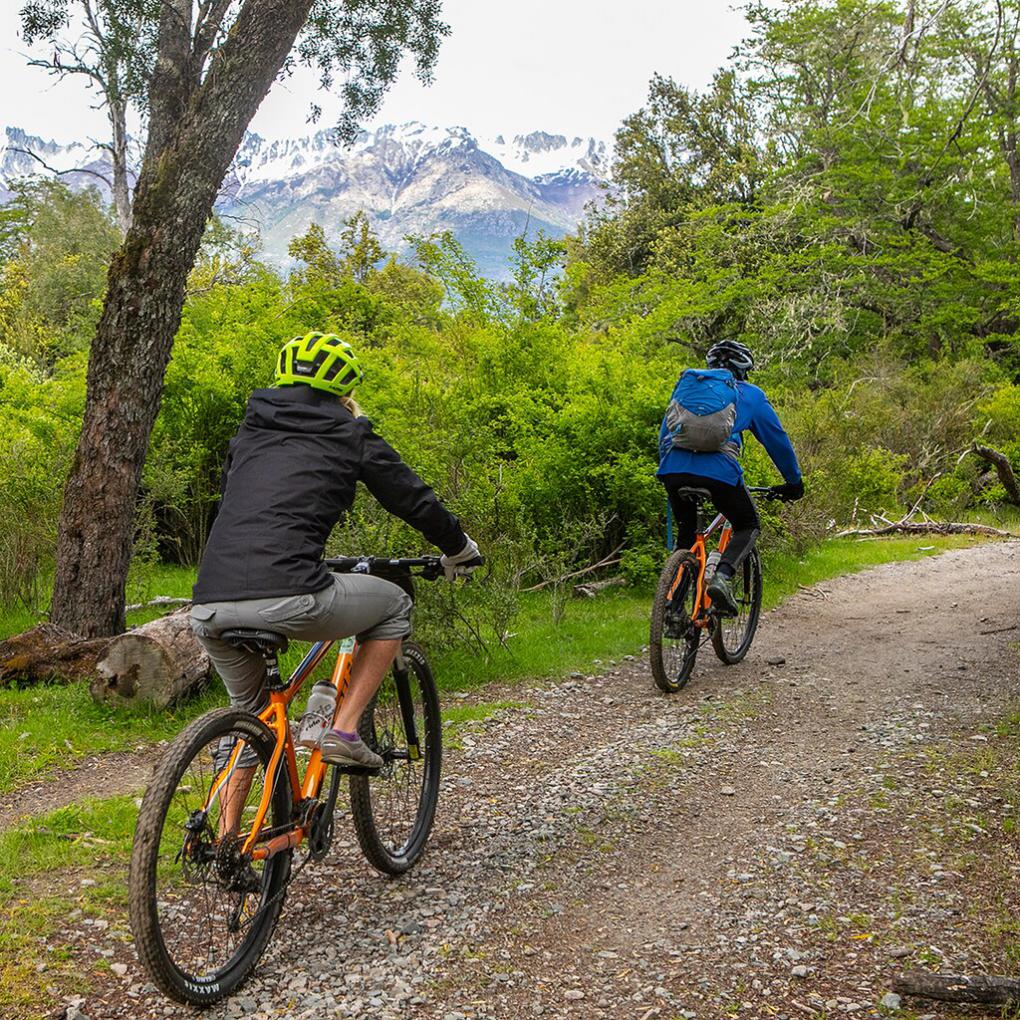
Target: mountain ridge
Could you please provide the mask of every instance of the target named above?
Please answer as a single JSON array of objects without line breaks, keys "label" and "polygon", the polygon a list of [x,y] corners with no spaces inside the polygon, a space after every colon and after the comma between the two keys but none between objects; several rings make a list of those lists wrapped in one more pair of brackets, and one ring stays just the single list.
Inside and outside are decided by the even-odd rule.
[{"label": "mountain ridge", "polygon": [[[346,217],[364,210],[387,250],[406,251],[406,236],[448,230],[458,238],[486,276],[505,276],[513,237],[540,230],[557,237],[574,230],[588,203],[598,201],[608,170],[607,145],[598,139],[536,131],[510,136],[478,137],[462,126],[438,127],[412,121],[361,131],[350,146],[337,146],[328,130],[285,139],[266,139],[253,132],[246,133],[215,205],[218,211],[261,235],[266,259],[282,267],[288,263],[287,244],[313,222],[321,224],[331,240],[337,236]],[[81,142],[63,144],[33,136],[18,127],[7,127],[0,137],[0,203],[9,199],[11,182],[17,177],[46,171],[26,150],[34,152],[73,186],[98,185],[109,163]]]}]

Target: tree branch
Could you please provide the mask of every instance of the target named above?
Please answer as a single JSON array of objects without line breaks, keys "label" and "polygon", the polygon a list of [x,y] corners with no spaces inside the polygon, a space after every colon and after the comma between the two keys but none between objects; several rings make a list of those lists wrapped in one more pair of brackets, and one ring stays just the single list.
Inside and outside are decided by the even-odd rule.
[{"label": "tree branch", "polygon": [[99,179],[109,187],[112,187],[111,181],[104,175],[89,168],[82,167],[60,170],[47,163],[43,158],[30,150],[12,146],[8,151],[26,155],[37,161],[49,172],[57,176],[62,176],[76,174],[83,174],[90,175]]},{"label": "tree branch", "polygon": [[1013,505],[1020,506],[1020,489],[1010,461],[1005,454],[993,448],[975,443],[971,450],[977,456],[994,466],[1000,482],[1004,487],[1008,499]]},{"label": "tree branch", "polygon": [[211,49],[222,26],[223,19],[230,5],[230,0],[206,0],[200,5],[194,34],[193,57],[194,73],[199,76]]},{"label": "tree branch", "polygon": [[1020,1002],[1020,980],[985,975],[965,976],[956,976],[915,971],[902,975],[893,981],[893,990],[899,993],[928,999],[999,1006],[1009,1006]]}]

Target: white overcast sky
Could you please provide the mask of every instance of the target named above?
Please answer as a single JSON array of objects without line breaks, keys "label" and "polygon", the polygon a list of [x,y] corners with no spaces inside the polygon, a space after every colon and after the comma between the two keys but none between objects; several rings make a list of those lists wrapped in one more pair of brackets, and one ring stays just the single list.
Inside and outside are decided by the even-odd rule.
[{"label": "white overcast sky", "polygon": [[[743,35],[747,25],[728,0],[516,0],[496,4],[479,0],[444,0],[444,16],[453,31],[443,42],[433,85],[426,89],[407,70],[391,89],[375,124],[416,120],[439,126],[461,125],[482,136],[538,130],[610,139],[624,116],[642,106],[650,76],[657,71],[694,87],[704,86]],[[0,128],[11,124],[59,142],[105,135],[105,116],[89,107],[95,102],[77,81],[54,82],[44,71],[26,66],[26,48],[18,36],[18,0],[0,0]],[[307,134],[307,115],[315,90],[311,74],[300,74],[276,84],[251,125],[254,131],[272,138]],[[320,98],[324,127],[336,105]]]}]

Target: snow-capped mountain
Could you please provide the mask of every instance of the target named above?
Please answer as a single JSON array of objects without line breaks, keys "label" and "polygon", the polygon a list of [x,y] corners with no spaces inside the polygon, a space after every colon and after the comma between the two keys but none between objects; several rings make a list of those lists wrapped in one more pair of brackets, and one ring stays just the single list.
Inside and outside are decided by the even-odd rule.
[{"label": "snow-capped mountain", "polygon": [[[450,230],[476,259],[483,273],[503,276],[513,237],[540,229],[557,237],[575,228],[587,203],[600,196],[599,182],[608,169],[607,146],[599,140],[537,132],[511,137],[477,138],[463,127],[439,128],[415,122],[363,131],[350,147],[338,147],[326,130],[299,138],[270,141],[250,133],[244,138],[216,207],[262,235],[266,257],[281,265],[287,262],[287,244],[313,221],[322,224],[329,237],[338,234],[344,219],[364,209],[386,248],[399,251],[406,247],[405,235]],[[27,136],[21,129],[9,128],[0,143],[0,202],[11,179],[46,170],[23,150],[35,152],[57,171],[78,168],[102,172],[104,161],[78,143],[64,146]],[[90,173],[64,176],[76,186],[99,181]]]}]

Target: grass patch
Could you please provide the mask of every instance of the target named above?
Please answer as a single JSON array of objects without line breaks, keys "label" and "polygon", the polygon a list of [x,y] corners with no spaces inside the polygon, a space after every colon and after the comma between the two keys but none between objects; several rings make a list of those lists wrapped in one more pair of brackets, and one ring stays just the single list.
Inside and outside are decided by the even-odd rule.
[{"label": "grass patch", "polygon": [[94,703],[85,684],[77,683],[64,686],[38,686],[17,690],[0,690],[0,793],[6,793],[28,779],[34,779],[51,770],[72,765],[86,756],[111,751],[121,751],[173,738],[192,718],[228,700],[219,683],[200,697],[173,711],[159,710],[125,712]]},{"label": "grass patch", "polygon": [[23,880],[39,873],[84,866],[92,870],[107,860],[126,860],[130,853],[137,811],[135,793],[104,799],[91,799],[63,807],[0,834],[0,859],[6,863],[0,877],[0,896],[13,897]]},{"label": "grass patch", "polygon": [[[87,990],[87,977],[71,950],[53,935],[67,922],[83,916],[93,919],[105,915],[111,927],[106,937],[127,939],[123,916],[126,899],[126,869],[137,812],[134,795],[89,801],[56,810],[0,835],[0,860],[5,861],[0,881],[0,1013],[6,1017],[38,1017],[44,1002],[52,1005],[56,997]],[[65,887],[67,891],[53,896],[35,887],[32,880],[44,875],[47,889]],[[86,872],[91,885],[72,890],[72,876],[78,870]]]}]

